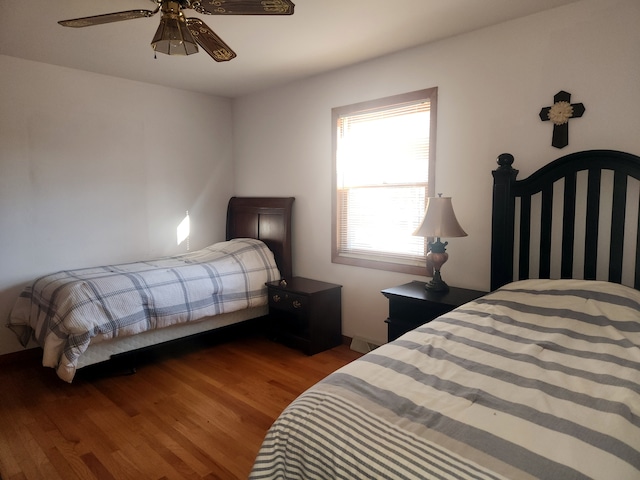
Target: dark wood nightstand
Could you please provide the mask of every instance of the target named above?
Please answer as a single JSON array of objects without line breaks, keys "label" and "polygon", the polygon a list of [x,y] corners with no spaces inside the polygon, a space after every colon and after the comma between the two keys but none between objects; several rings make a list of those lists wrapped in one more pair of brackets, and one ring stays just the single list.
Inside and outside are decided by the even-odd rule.
[{"label": "dark wood nightstand", "polygon": [[432,320],[437,317],[452,310],[457,307],[484,295],[488,292],[451,287],[448,292],[433,292],[425,290],[425,282],[414,281],[407,284],[382,290],[382,294],[389,299],[389,316],[385,321],[388,325],[388,341],[394,340],[406,332]]},{"label": "dark wood nightstand", "polygon": [[334,347],[342,343],[341,320],[341,286],[302,277],[293,277],[284,284],[279,281],[267,283],[269,302],[269,334],[272,339],[302,350],[309,355]]}]

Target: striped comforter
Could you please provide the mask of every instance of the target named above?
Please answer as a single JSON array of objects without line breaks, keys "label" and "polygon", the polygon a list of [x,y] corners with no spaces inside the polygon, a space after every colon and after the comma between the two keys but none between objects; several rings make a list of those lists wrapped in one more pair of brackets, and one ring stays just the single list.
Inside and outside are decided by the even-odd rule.
[{"label": "striped comforter", "polygon": [[258,240],[245,238],[218,243],[200,250],[177,256],[148,261],[60,272],[37,279],[21,293],[10,315],[9,326],[17,334],[24,346],[32,336],[44,350],[43,365],[56,368],[59,376],[67,382],[73,379],[78,358],[90,344],[116,337],[133,335],[145,331],[201,319],[205,317],[263,305],[267,302],[265,282],[278,280],[280,276],[272,253],[264,243]]},{"label": "striped comforter", "polygon": [[507,285],[487,296],[459,308],[379,348],[329,376],[304,393],[285,410],[269,430],[254,465],[251,478],[492,479],[639,479],[640,471],[640,292],[612,283],[571,280],[528,280]]}]

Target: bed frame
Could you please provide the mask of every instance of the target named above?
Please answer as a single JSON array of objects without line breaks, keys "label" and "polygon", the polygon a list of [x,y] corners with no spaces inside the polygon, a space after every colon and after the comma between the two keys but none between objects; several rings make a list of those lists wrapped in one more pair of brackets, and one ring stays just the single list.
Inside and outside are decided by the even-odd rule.
[{"label": "bed frame", "polygon": [[494,170],[491,263],[491,291],[514,280],[533,278],[573,278],[606,280],[640,289],[640,157],[627,153],[609,150],[590,150],[566,155],[550,163],[523,180],[515,180],[519,170],[513,169],[514,156],[506,153],[498,157],[498,168]]},{"label": "bed frame", "polygon": [[[272,250],[282,278],[292,278],[292,264],[291,220],[294,197],[232,197],[228,204],[226,224],[226,239],[241,238],[253,238],[260,239]],[[198,335],[263,316],[268,313],[268,306],[263,306],[210,317],[197,322],[183,324],[146,332],[130,337],[117,338],[89,346],[79,359],[78,368],[84,367],[136,352],[187,337]]]}]

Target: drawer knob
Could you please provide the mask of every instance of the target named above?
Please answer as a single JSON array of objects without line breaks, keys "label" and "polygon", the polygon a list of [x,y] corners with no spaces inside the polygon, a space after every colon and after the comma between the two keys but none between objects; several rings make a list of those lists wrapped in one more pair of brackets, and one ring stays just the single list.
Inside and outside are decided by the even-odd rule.
[{"label": "drawer knob", "polygon": [[301,302],[297,301],[299,300],[294,300],[292,303],[294,308],[300,308],[302,306]]},{"label": "drawer knob", "polygon": [[281,298],[279,295],[276,294],[272,296],[273,300],[273,301],[277,303],[278,302],[282,299]]}]

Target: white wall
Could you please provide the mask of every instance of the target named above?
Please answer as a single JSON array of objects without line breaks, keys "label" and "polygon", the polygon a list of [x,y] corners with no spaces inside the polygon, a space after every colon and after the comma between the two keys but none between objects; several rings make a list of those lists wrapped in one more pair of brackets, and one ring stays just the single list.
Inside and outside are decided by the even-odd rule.
[{"label": "white wall", "polygon": [[[234,104],[234,160],[236,171],[236,195],[295,195],[294,208],[294,274],[343,284],[343,334],[384,341],[387,303],[379,290],[420,277],[416,277],[334,264],[330,260],[331,210],[331,108],[381,97],[435,86],[439,87],[436,190],[452,197],[458,218],[469,237],[449,240],[450,259],[443,269],[443,278],[451,285],[481,289],[489,289],[490,219],[492,176],[496,157],[505,151],[514,154],[521,179],[557,156],[581,150],[598,148],[622,150],[640,155],[640,3],[635,0],[587,0],[571,5],[382,58],[236,100]],[[552,124],[538,119],[540,108],[551,105],[555,94],[562,89],[571,93],[573,102],[584,102],[587,111],[582,118],[570,120],[569,146],[561,150],[551,147]]]},{"label": "white wall", "polygon": [[[191,221],[190,248],[199,248],[225,238],[226,203],[233,192],[231,101],[224,99],[73,70],[0,55],[3,88],[0,92],[0,316],[2,326],[22,286],[37,276],[62,269],[148,258],[185,251],[185,245],[177,246],[176,228],[188,209]],[[0,331],[0,355],[21,348],[13,334],[3,326]]]}]

